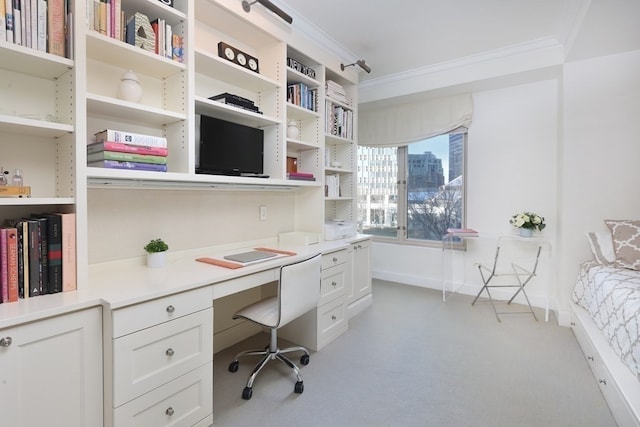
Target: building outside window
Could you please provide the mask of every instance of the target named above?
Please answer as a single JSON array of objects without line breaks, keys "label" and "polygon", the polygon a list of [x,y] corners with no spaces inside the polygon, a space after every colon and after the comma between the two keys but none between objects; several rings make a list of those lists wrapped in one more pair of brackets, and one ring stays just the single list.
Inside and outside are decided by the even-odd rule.
[{"label": "building outside window", "polygon": [[440,244],[443,236],[448,228],[462,228],[464,224],[464,208],[465,194],[464,181],[466,133],[452,133],[431,138],[401,147],[358,147],[358,207],[359,229],[362,233],[376,236],[381,239],[426,244]]}]

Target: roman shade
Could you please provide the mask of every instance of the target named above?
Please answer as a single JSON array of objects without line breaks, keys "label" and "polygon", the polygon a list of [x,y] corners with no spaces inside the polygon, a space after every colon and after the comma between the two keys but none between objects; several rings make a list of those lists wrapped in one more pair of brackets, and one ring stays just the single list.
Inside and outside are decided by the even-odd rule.
[{"label": "roman shade", "polygon": [[471,94],[462,94],[413,102],[368,110],[361,109],[359,113],[358,130],[358,144],[363,146],[384,147],[402,146],[435,136],[453,132],[462,128],[468,128],[472,122],[473,106]]}]

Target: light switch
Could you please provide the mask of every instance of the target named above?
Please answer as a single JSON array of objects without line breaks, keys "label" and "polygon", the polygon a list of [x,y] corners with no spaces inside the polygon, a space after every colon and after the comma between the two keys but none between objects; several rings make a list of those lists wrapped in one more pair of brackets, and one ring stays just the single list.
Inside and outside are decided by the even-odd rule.
[{"label": "light switch", "polygon": [[264,221],[267,220],[267,207],[263,205],[259,207],[259,219],[260,221]]}]

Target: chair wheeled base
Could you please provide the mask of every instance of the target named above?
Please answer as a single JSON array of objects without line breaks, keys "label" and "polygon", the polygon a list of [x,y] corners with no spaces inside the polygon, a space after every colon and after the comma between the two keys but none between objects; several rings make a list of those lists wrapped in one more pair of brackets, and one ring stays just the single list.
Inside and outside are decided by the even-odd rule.
[{"label": "chair wheeled base", "polygon": [[300,359],[301,365],[308,365],[310,361],[310,356],[309,352],[305,347],[297,346],[281,349],[277,345],[277,329],[270,329],[270,344],[266,349],[262,350],[258,349],[242,351],[236,355],[234,359],[230,364],[228,368],[229,372],[237,372],[239,368],[239,358],[245,356],[263,356],[261,360],[254,367],[242,392],[242,399],[249,400],[252,396],[252,386],[258,374],[267,364],[270,360],[278,360],[293,370],[296,376],[297,380],[294,387],[294,392],[299,394],[303,392],[304,386],[299,368],[287,357],[283,354],[299,351],[304,352]]}]

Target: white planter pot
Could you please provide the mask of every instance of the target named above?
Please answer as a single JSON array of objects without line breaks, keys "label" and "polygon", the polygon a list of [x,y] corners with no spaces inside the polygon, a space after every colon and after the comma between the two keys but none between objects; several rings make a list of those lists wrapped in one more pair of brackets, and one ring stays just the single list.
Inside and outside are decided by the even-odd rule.
[{"label": "white planter pot", "polygon": [[166,264],[166,252],[159,252],[155,253],[147,253],[147,266],[151,268],[161,268],[165,266]]}]

